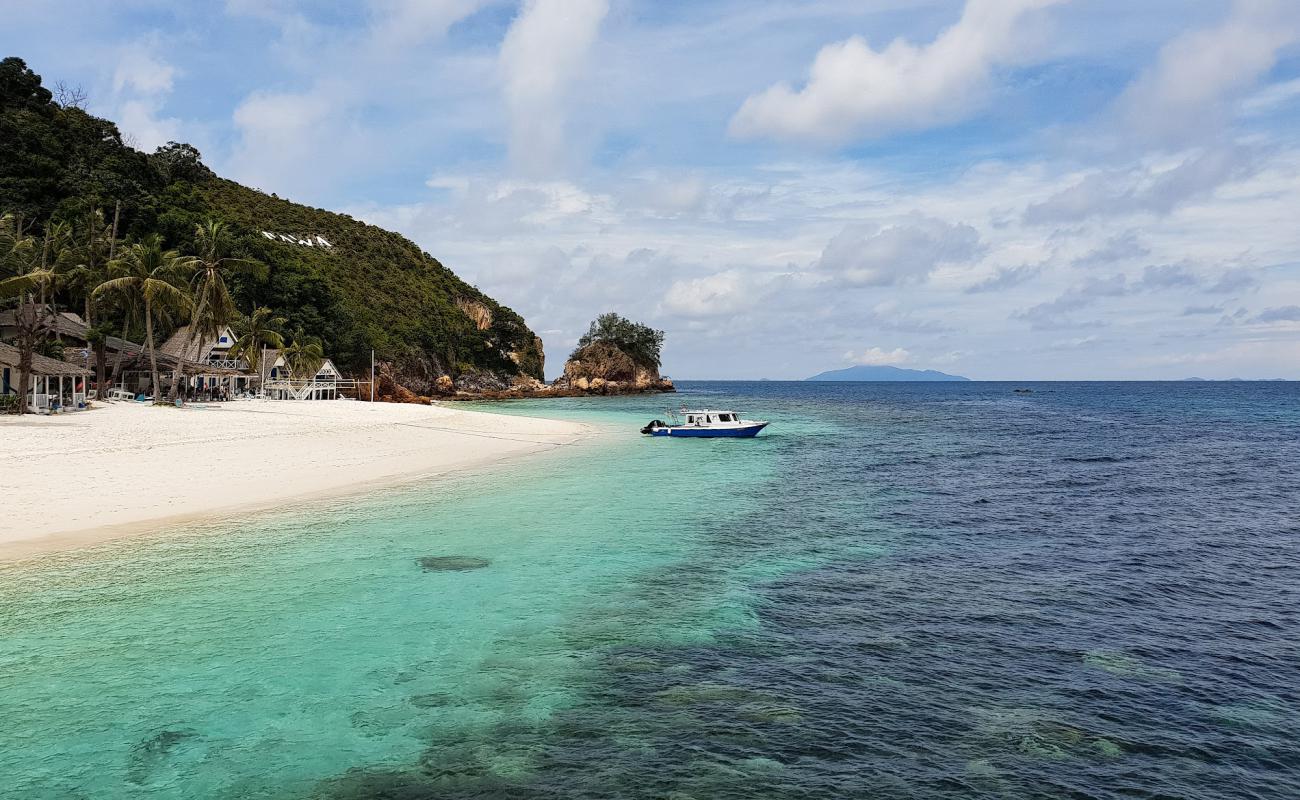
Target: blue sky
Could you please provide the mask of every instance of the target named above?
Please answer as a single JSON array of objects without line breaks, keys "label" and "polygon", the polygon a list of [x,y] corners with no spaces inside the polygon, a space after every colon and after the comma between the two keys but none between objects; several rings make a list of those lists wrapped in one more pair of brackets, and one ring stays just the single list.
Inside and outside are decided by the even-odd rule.
[{"label": "blue sky", "polygon": [[142,150],[172,139],[192,142],[220,174],[307,204],[343,211],[406,234],[468,280],[520,312],[545,339],[552,374],[594,314],[614,309],[667,330],[665,370],[679,378],[795,378],[856,363],[935,368],[985,379],[1300,377],[1300,6],[1287,0],[849,0],[680,2],[645,0],[414,0],[77,3],[51,0],[5,7],[0,44],[45,77],[86,88],[92,111],[113,119]]}]

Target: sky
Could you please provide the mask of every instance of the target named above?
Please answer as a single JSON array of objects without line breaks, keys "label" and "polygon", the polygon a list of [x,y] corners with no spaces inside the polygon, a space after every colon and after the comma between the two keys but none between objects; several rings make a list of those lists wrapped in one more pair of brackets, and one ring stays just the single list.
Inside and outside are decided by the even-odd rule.
[{"label": "sky", "polygon": [[678,379],[791,379],[857,364],[931,368],[988,380],[1300,377],[1300,3],[1290,0],[598,0],[253,0],[0,1],[0,52],[21,57],[46,80],[84,88],[90,111],[114,120],[134,145],[147,151],[169,140],[192,142],[216,172],[284,198],[345,213],[403,233],[468,281],[522,315],[544,339],[551,376],[595,315],[612,310],[665,330],[664,371]]}]

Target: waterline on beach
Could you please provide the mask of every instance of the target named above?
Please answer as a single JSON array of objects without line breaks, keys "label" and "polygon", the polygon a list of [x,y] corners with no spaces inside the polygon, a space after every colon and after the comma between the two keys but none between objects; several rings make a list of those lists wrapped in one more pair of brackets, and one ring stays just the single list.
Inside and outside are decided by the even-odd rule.
[{"label": "waterline on beach", "polygon": [[343,497],[428,476],[481,468],[507,459],[558,448],[591,434],[587,426],[538,418],[503,417],[465,409],[379,403],[247,401],[181,409],[118,403],[68,417],[42,419],[27,425],[0,421],[0,481],[9,491],[0,528],[0,560],[19,558],[150,530],[184,528],[192,522],[268,509],[302,506],[311,499]]}]

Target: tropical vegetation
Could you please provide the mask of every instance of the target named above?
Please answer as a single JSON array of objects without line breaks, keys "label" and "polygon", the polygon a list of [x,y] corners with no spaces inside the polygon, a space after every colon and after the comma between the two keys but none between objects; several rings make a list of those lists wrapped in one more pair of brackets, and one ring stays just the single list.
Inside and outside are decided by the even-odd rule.
[{"label": "tropical vegetation", "polygon": [[664,332],[630,320],[616,313],[601,314],[591,323],[588,330],[580,339],[571,358],[576,358],[583,349],[597,342],[604,342],[615,346],[629,357],[637,366],[657,370],[661,362],[661,351],[664,339]]},{"label": "tropical vegetation", "polygon": [[[61,104],[20,58],[0,59],[0,310],[11,309],[20,317],[15,343],[24,355],[20,391],[25,391],[31,353],[58,346],[50,332],[54,309],[77,310],[92,327],[92,337],[116,336],[146,343],[149,352],[182,325],[191,325],[191,348],[199,336],[229,324],[239,325],[265,310],[244,354],[275,342],[266,331],[300,330],[302,348],[314,342],[344,371],[361,372],[374,356],[414,384],[479,372],[542,377],[543,359],[540,342],[518,314],[469,285],[409,240],[351,217],[293,203],[216,176],[192,145],[172,142],[147,155],[126,144],[114,123],[89,114],[75,102]],[[96,348],[100,383],[105,371],[102,348]],[[235,309],[250,309],[253,315],[242,320]],[[471,317],[465,307],[486,311]]]},{"label": "tropical vegetation", "polygon": [[236,339],[229,352],[231,358],[243,358],[253,370],[258,370],[261,364],[262,352],[265,348],[283,349],[285,344],[281,330],[287,322],[286,318],[277,316],[268,307],[258,307],[247,317],[237,315],[233,325]]},{"label": "tropical vegetation", "polygon": [[154,400],[161,400],[160,374],[157,363],[155,337],[155,322],[170,323],[194,307],[194,297],[182,288],[186,276],[194,271],[197,262],[193,257],[183,256],[174,250],[164,250],[159,236],[151,235],[142,242],[133,244],[109,265],[110,277],[93,291],[96,296],[114,292],[142,307],[145,327],[144,349],[150,365]]}]

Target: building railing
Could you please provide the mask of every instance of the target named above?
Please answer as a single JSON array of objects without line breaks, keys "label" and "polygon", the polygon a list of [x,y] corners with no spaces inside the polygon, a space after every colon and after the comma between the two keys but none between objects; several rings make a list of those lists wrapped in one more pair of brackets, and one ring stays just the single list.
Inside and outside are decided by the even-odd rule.
[{"label": "building railing", "polygon": [[219,368],[237,370],[249,370],[247,362],[243,359],[227,359],[211,358],[205,363],[209,366]]},{"label": "building railing", "polygon": [[317,392],[333,392],[337,397],[337,390],[351,384],[352,381],[321,380],[303,381],[280,379],[271,379],[266,382],[262,388],[263,395],[275,392],[285,393],[290,399],[305,400]]}]

